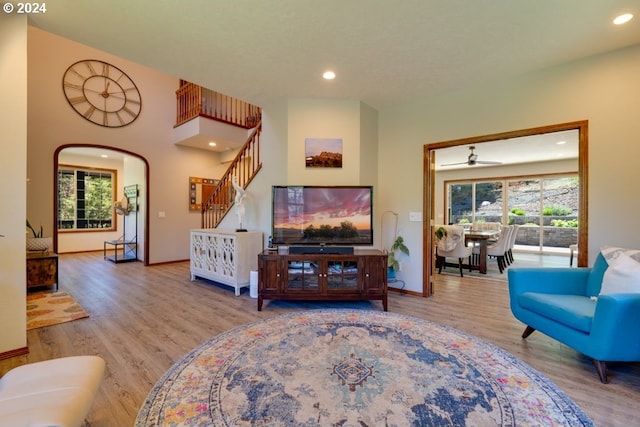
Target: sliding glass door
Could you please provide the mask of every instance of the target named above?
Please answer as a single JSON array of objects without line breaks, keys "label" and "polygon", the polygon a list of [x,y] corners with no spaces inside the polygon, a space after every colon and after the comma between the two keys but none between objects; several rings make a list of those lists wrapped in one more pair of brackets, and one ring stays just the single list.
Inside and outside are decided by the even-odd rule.
[{"label": "sliding glass door", "polygon": [[502,181],[489,181],[485,182],[472,182],[451,184],[447,186],[448,204],[448,224],[475,224],[481,222],[494,222],[503,223],[504,214],[502,201],[504,198]]},{"label": "sliding glass door", "polygon": [[511,224],[520,225],[515,246],[522,250],[542,253],[567,252],[569,245],[577,243],[578,229],[578,206],[579,182],[576,174],[554,176],[538,176],[511,178],[502,180],[451,182],[445,183],[447,197],[446,206],[448,223],[464,225],[470,227],[483,222],[496,222],[504,225]]}]

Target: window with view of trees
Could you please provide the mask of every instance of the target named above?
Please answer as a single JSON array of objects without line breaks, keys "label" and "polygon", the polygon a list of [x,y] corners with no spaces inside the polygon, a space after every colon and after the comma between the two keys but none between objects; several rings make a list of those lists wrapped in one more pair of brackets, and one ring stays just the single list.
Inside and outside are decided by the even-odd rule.
[{"label": "window with view of trees", "polygon": [[115,200],[114,187],[115,189],[116,174],[115,170],[85,168],[76,166],[58,165],[58,210],[57,214],[58,230],[62,231],[83,230],[113,230],[115,226],[113,204]]}]

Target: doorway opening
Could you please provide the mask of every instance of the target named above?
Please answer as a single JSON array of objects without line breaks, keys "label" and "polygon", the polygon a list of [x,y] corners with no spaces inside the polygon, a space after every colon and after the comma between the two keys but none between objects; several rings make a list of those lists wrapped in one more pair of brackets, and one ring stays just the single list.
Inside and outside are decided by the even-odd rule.
[{"label": "doorway opening", "polygon": [[[149,165],[147,160],[136,153],[116,148],[90,144],[70,144],[58,147],[54,155],[54,218],[54,247],[56,252],[64,253],[92,251],[103,249],[105,240],[118,240],[121,236],[126,221],[135,221],[134,227],[127,223],[127,229],[136,229],[137,259],[148,266],[149,260],[148,236],[149,176]],[[82,187],[80,192],[69,197],[60,191],[61,179],[66,179],[69,174],[69,170],[80,171],[73,176],[80,187],[87,185],[95,186],[100,191],[102,200],[96,201],[96,197],[90,196]],[[137,185],[138,191],[135,216],[117,214],[116,200],[122,200],[126,186]],[[87,213],[89,205],[93,206],[91,214]],[[96,184],[97,176],[100,182]],[[87,184],[88,176],[91,182]]]},{"label": "doorway opening", "polygon": [[[519,152],[516,142],[528,137],[543,136],[559,132],[577,131],[577,178],[579,182],[578,197],[578,266],[586,266],[588,261],[588,123],[587,120],[540,127],[499,133],[429,144],[424,145],[424,211],[427,218],[423,226],[423,296],[433,295],[434,251],[435,241],[432,230],[433,225],[442,224],[445,220],[445,213],[441,210],[436,209],[437,204],[442,206],[444,198],[444,186],[436,186],[436,172],[437,168],[436,159],[438,150],[448,149],[454,147],[473,146],[478,150],[473,154],[478,154],[484,143],[505,142],[505,146],[501,148],[504,152],[510,148],[517,153],[524,162],[528,159]],[[475,164],[462,162],[467,173],[476,173]],[[517,179],[517,175],[510,178]]]}]

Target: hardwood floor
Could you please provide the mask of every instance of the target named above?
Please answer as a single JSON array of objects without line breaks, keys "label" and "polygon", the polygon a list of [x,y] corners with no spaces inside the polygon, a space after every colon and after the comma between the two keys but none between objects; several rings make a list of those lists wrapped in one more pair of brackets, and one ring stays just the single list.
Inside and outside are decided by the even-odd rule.
[{"label": "hardwood floor", "polygon": [[[105,378],[87,419],[89,426],[131,426],[147,394],[159,378],[184,354],[212,336],[244,323],[296,310],[324,307],[353,307],[382,310],[380,301],[345,303],[325,303],[266,301],[262,311],[256,311],[256,300],[249,297],[248,289],[236,298],[232,288],[203,281],[190,282],[188,262],[145,267],[140,263],[114,264],[104,260],[100,253],[60,255],[60,289],[70,292],[90,315],[88,319],[27,331],[30,354],[0,361],[0,375],[21,364],[71,355],[94,354],[102,356],[108,362]],[[640,426],[640,363],[609,363],[610,384],[601,384],[590,360],[567,347],[539,333],[534,333],[525,341],[519,338],[525,326],[513,318],[508,307],[507,282],[488,279],[442,275],[436,277],[434,297],[424,298],[392,292],[389,299],[389,310],[441,323],[484,339],[508,351],[547,376],[579,404],[598,426]]]}]

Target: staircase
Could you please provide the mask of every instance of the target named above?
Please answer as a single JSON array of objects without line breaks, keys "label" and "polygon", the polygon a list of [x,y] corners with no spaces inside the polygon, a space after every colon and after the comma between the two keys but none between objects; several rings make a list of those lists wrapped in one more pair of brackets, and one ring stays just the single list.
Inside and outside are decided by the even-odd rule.
[{"label": "staircase", "polygon": [[180,87],[176,92],[177,104],[177,115],[175,128],[197,117],[202,117],[246,129],[254,129],[233,160],[220,180],[216,188],[202,204],[201,228],[216,228],[234,204],[235,191],[232,185],[232,179],[236,176],[239,187],[246,188],[261,168],[262,164],[260,154],[260,137],[262,129],[261,114],[261,108],[243,101],[230,97],[183,80],[181,80]]},{"label": "staircase", "polygon": [[256,127],[236,156],[228,168],[215,189],[206,201],[203,201],[202,208],[202,228],[216,228],[231,208],[234,202],[235,192],[232,185],[233,176],[237,178],[239,187],[246,188],[261,168],[262,164],[260,154],[260,137],[262,129],[262,123],[260,120]]}]

